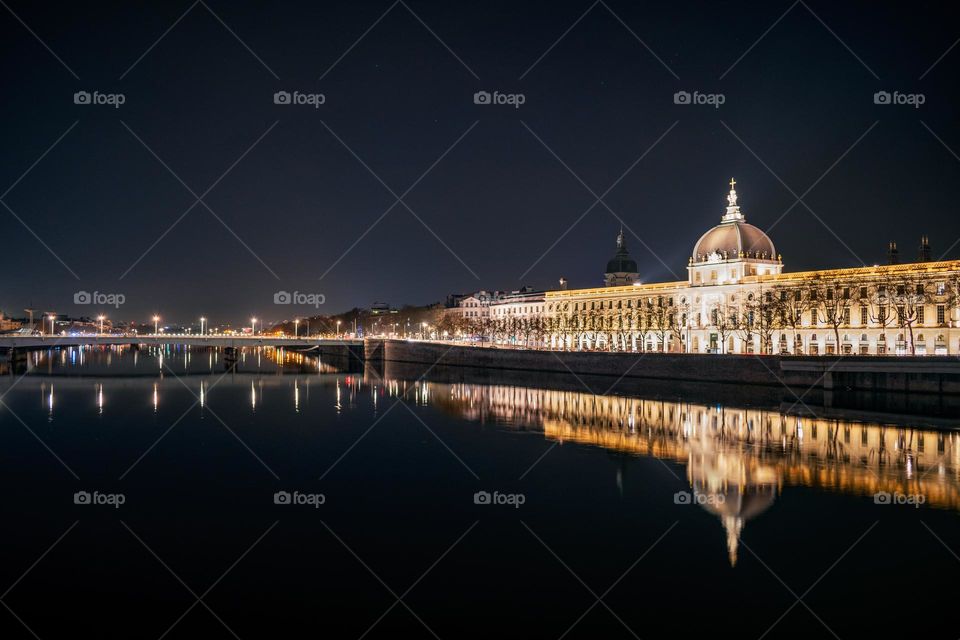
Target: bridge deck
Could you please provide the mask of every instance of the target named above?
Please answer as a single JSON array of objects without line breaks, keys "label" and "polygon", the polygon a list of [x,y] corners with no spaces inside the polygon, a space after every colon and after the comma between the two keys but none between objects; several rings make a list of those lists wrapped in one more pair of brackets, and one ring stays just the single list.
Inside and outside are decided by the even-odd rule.
[{"label": "bridge deck", "polygon": [[114,335],[79,336],[32,336],[10,335],[0,336],[0,349],[20,348],[29,349],[89,345],[182,345],[208,347],[233,347],[256,346],[287,347],[363,347],[363,339],[344,339],[294,338],[263,336],[211,336],[160,334],[154,335],[120,336]]}]

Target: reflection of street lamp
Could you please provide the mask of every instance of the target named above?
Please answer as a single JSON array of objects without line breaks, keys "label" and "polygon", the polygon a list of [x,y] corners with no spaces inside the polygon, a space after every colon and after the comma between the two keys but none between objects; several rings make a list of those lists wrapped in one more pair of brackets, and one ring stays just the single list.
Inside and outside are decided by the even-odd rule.
[{"label": "reflection of street lamp", "polygon": [[155,335],[159,334],[158,327],[158,323],[160,318],[158,315],[154,315],[152,319],[153,319],[155,326]]},{"label": "reflection of street lamp", "polygon": [[105,318],[105,316],[103,315],[99,315],[97,319],[98,319],[99,323],[99,332],[102,336],[103,332],[103,322]]},{"label": "reflection of street lamp", "polygon": [[200,320],[200,334],[204,336],[204,323],[205,323],[207,319],[205,317],[201,317]]},{"label": "reflection of street lamp", "polygon": [[251,317],[252,329],[252,335],[256,335],[255,326],[257,321],[257,317],[253,317],[252,319]]}]

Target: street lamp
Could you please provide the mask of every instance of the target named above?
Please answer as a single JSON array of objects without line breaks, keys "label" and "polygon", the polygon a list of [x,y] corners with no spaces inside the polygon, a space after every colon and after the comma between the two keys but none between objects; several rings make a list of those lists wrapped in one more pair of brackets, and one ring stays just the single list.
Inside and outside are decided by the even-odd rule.
[{"label": "street lamp", "polygon": [[252,319],[251,317],[252,329],[252,335],[256,335],[255,326],[257,321],[257,317],[253,317]]},{"label": "street lamp", "polygon": [[337,320],[336,324],[337,326],[337,332],[336,336],[338,340],[340,336],[340,330],[341,320]]},{"label": "street lamp", "polygon": [[295,338],[299,337],[298,328],[299,323],[299,319],[295,319],[294,323],[295,325]]},{"label": "street lamp", "polygon": [[103,315],[99,315],[97,319],[98,319],[99,323],[99,332],[102,336],[103,332],[103,322],[105,318],[105,316]]},{"label": "street lamp", "polygon": [[158,323],[160,318],[158,315],[154,315],[152,319],[153,319],[155,326],[155,335],[159,334],[158,327]]},{"label": "street lamp", "polygon": [[204,323],[205,323],[207,319],[205,317],[201,317],[200,320],[200,335],[204,335]]}]

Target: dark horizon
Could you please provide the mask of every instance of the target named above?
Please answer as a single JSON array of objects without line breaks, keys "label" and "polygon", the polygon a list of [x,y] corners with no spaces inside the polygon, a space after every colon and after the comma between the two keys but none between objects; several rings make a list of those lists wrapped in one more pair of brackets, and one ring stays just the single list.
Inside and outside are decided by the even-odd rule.
[{"label": "dark horizon", "polygon": [[[734,176],[746,219],[768,232],[789,271],[884,263],[887,242],[897,241],[903,261],[912,261],[921,235],[930,236],[934,257],[959,258],[957,98],[957,9],[936,4],[787,2],[765,5],[648,6],[609,2],[451,4],[414,2],[288,6],[208,2],[142,6],[108,3],[96,6],[8,4],[1,14],[7,99],[3,107],[2,198],[8,264],[23,274],[6,279],[0,310],[21,317],[26,306],[78,316],[106,312],[113,319],[187,323],[204,314],[213,324],[341,312],[382,300],[396,306],[442,301],[447,294],[481,289],[554,288],[561,275],[574,287],[599,285],[621,223],[644,282],[683,279],[690,250],[703,232],[719,222],[730,177]],[[326,297],[321,307],[273,305],[276,291],[316,293]],[[77,291],[123,294],[120,309],[73,304]],[[123,94],[122,106],[75,104],[74,93]],[[275,93],[324,94],[324,104],[275,104]],[[475,104],[475,93],[523,94],[523,104]],[[724,96],[720,106],[675,103],[676,92]],[[876,103],[876,93],[923,97],[921,105]]]}]

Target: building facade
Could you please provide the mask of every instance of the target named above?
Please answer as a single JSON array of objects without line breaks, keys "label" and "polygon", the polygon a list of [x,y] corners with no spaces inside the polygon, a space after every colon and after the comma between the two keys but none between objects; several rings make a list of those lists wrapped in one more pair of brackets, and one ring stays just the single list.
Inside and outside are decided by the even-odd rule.
[{"label": "building facade", "polygon": [[568,350],[657,351],[703,353],[864,354],[960,354],[960,317],[957,298],[960,291],[960,260],[932,261],[927,237],[922,238],[919,262],[901,263],[892,251],[890,265],[785,273],[783,259],[766,233],[747,222],[739,206],[735,182],[731,180],[726,209],[719,224],[700,236],[689,258],[686,281],[641,284],[634,260],[629,258],[621,230],[617,243],[617,252],[603,279],[608,286],[586,289],[547,291],[544,297],[543,321],[548,327],[541,346]]}]

